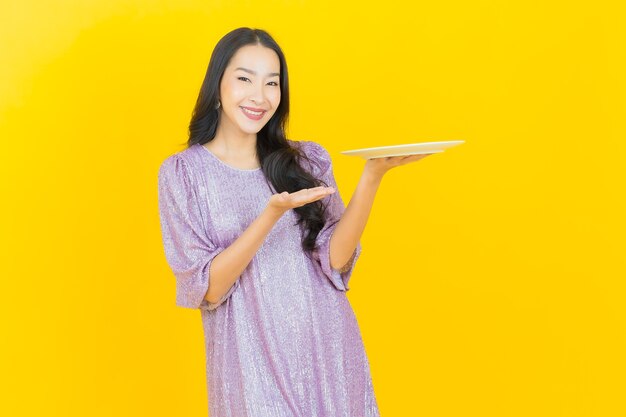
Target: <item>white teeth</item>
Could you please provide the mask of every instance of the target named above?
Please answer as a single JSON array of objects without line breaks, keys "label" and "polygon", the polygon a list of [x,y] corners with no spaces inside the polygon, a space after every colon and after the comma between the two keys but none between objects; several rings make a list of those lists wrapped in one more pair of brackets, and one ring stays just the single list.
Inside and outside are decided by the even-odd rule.
[{"label": "white teeth", "polygon": [[252,115],[258,116],[262,114],[264,112],[255,112],[242,107],[243,110],[248,113]]}]

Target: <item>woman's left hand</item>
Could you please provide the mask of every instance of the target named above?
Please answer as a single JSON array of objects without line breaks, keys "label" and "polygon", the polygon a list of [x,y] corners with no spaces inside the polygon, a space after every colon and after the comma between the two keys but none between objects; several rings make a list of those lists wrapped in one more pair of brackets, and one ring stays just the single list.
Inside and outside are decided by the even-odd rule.
[{"label": "woman's left hand", "polygon": [[366,162],[364,170],[377,177],[382,178],[386,172],[395,167],[418,161],[432,154],[420,154],[405,156],[384,157],[368,159]]}]

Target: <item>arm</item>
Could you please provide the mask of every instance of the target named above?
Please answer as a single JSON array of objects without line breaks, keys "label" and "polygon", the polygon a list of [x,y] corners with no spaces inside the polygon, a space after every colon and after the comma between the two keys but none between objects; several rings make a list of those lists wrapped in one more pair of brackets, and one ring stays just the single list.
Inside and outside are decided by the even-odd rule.
[{"label": "arm", "polygon": [[375,158],[367,160],[362,175],[350,201],[336,227],[330,239],[330,261],[333,268],[339,269],[347,264],[353,254],[366,225],[374,200],[377,191],[385,174],[392,168],[421,160],[431,154],[418,154],[416,155]]},{"label": "arm", "polygon": [[338,270],[345,266],[352,256],[355,250],[363,232],[371,211],[376,193],[382,181],[383,176],[364,170],[351,199],[333,233],[330,240],[330,261],[333,268]]},{"label": "arm", "polygon": [[335,188],[321,187],[309,188],[290,193],[285,192],[273,195],[265,209],[233,243],[216,256],[210,266],[210,276],[209,287],[205,299],[210,303],[217,303],[229,291],[252,259],[275,224],[287,210],[315,201],[335,192]]},{"label": "arm", "polygon": [[[158,174],[158,203],[165,257],[176,278],[176,304],[181,307],[211,310],[217,308],[235,289],[235,283],[277,221],[287,210],[304,205],[324,197],[334,192],[332,188],[320,187],[272,195],[265,209],[239,237],[235,242],[225,248],[212,241],[206,234],[191,170],[184,158],[179,154],[175,154],[163,161]],[[214,304],[209,300],[217,300]]]},{"label": "arm", "polygon": [[268,206],[233,243],[217,255],[211,264],[209,273],[211,277],[209,287],[205,299],[210,303],[217,303],[221,298],[233,285],[248,265],[256,253],[275,224],[281,217],[284,211]]}]

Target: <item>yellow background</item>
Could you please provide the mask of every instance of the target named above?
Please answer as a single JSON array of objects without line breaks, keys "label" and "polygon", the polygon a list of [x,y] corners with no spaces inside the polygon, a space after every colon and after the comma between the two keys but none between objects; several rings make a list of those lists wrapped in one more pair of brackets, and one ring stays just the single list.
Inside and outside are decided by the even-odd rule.
[{"label": "yellow background", "polygon": [[290,73],[292,99],[289,138],[318,141],[331,152],[339,188],[346,204],[359,178],[364,160],[339,154],[340,150],[414,142],[463,139],[465,144],[386,174],[362,240],[363,250],[347,293],[360,323],[382,416],[626,416],[626,232],[625,211],[626,123],[626,12],[617,2],[538,1],[346,2],[324,1],[39,1],[2,2],[0,7],[1,269],[1,416],[206,416],[204,350],[200,312],[174,306],[174,278],[165,261],[158,221],[156,175],[163,158],[183,148],[189,120],[214,44],[227,32],[239,26],[266,28],[284,49]]}]

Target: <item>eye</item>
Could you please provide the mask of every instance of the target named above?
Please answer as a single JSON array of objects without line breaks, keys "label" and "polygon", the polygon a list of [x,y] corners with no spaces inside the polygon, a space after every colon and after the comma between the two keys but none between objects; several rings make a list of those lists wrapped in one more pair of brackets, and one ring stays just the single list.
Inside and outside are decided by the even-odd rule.
[{"label": "eye", "polygon": [[246,77],[240,76],[242,77],[238,77],[238,79],[243,81],[246,80],[250,80]]},{"label": "eye", "polygon": [[270,82],[269,84],[273,83],[274,86],[279,86],[277,85],[279,84],[274,81]]}]

